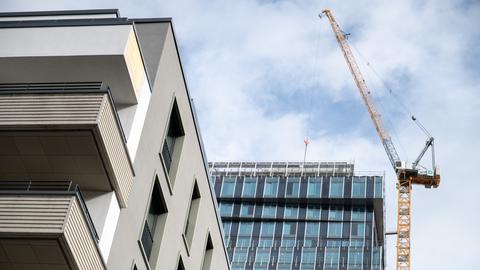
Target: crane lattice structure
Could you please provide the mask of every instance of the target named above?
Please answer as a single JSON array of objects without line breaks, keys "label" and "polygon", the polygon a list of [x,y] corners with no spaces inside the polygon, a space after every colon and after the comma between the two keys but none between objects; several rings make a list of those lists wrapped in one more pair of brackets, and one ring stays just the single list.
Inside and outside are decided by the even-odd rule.
[{"label": "crane lattice structure", "polygon": [[[411,164],[401,161],[390,136],[384,126],[381,115],[377,110],[367,86],[348,44],[346,35],[341,29],[334,18],[330,10],[326,9],[319,16],[325,15],[328,18],[339,45],[358,89],[372,119],[376,130],[381,140],[391,164],[397,176],[398,201],[397,222],[397,245],[396,270],[410,270],[410,245],[411,205],[411,189],[413,184],[419,184],[429,188],[438,186],[440,182],[440,176],[435,165],[434,142],[434,138],[427,132],[428,138],[424,147],[415,161]],[[419,163],[426,152],[431,147],[432,159],[432,170],[422,170],[418,169]],[[412,120],[416,121],[415,117],[412,116]],[[418,125],[425,131],[422,125]]]}]

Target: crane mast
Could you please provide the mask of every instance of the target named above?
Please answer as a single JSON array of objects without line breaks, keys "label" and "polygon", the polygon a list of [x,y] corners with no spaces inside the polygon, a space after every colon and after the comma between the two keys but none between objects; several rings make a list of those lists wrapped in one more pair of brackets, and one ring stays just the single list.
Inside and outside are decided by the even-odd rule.
[{"label": "crane mast", "polygon": [[[362,98],[367,108],[376,130],[381,140],[391,164],[398,178],[398,185],[397,183],[398,195],[397,224],[397,247],[396,270],[410,270],[410,236],[411,192],[412,184],[420,184],[426,187],[438,187],[440,181],[440,177],[435,166],[435,160],[433,146],[434,139],[430,135],[427,140],[426,144],[413,164],[409,167],[401,161],[392,141],[390,136],[385,128],[380,114],[376,108],[367,86],[353,55],[347,42],[346,36],[337,23],[330,10],[326,9],[320,15],[324,14],[328,18],[339,45]],[[420,171],[417,166],[425,153],[431,146],[432,154],[432,171]],[[412,116],[413,121],[417,120]]]}]

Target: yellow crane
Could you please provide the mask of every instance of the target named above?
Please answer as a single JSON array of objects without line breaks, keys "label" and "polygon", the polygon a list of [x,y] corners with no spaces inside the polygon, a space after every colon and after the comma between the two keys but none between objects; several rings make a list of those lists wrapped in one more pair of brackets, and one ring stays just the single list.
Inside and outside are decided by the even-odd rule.
[{"label": "yellow crane", "polygon": [[[423,185],[428,188],[432,187],[437,188],[440,182],[440,176],[438,170],[435,165],[434,139],[427,131],[428,138],[424,147],[415,161],[410,164],[401,160],[389,135],[383,124],[381,115],[376,108],[367,86],[348,44],[346,35],[341,29],[334,18],[330,10],[327,9],[322,11],[319,17],[326,16],[329,21],[357,87],[372,119],[376,130],[381,140],[391,164],[397,176],[398,201],[397,222],[397,244],[396,269],[401,270],[410,270],[410,257],[411,193],[412,185],[416,184]],[[432,169],[419,169],[419,163],[429,148],[431,148],[432,156]],[[411,120],[416,121],[413,115]],[[421,124],[419,126],[426,131]]]}]

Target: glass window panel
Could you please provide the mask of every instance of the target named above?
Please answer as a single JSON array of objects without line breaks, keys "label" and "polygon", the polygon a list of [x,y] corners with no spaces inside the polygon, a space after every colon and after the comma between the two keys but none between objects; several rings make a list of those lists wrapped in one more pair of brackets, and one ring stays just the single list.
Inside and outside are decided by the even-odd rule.
[{"label": "glass window panel", "polygon": [[300,183],[300,178],[298,177],[289,177],[287,178],[286,193],[286,197],[298,197],[299,193]]},{"label": "glass window panel", "polygon": [[378,176],[375,176],[374,179],[374,189],[375,187],[374,193],[374,197],[377,198],[382,198],[383,189],[382,182],[382,177]]},{"label": "glass window panel", "polygon": [[331,177],[330,190],[330,197],[336,198],[340,198],[343,197],[343,188],[344,178],[342,177]]},{"label": "glass window panel", "polygon": [[306,236],[318,236],[319,227],[319,223],[317,222],[306,222]]},{"label": "glass window panel", "polygon": [[253,224],[252,222],[241,222],[239,228],[239,235],[248,236],[250,236],[252,232]]},{"label": "glass window panel", "polygon": [[223,216],[230,216],[232,215],[233,205],[232,203],[220,203],[219,207],[220,209],[220,214]]},{"label": "glass window panel", "polygon": [[264,191],[264,196],[267,197],[275,197],[277,196],[278,184],[278,177],[267,177],[265,182]]},{"label": "glass window panel", "polygon": [[313,264],[314,266],[316,259],[315,249],[308,248],[304,248],[302,252],[302,258],[301,260],[302,264]]},{"label": "glass window panel", "polygon": [[262,216],[265,217],[276,217],[276,205],[264,205],[263,207],[263,211]]},{"label": "glass window panel", "polygon": [[365,196],[366,181],[366,177],[353,177],[352,184],[352,198],[364,198]]},{"label": "glass window panel", "polygon": [[372,253],[372,270],[381,269],[381,252],[381,248],[377,247],[374,247]]},{"label": "glass window panel", "polygon": [[287,205],[284,210],[284,218],[297,218],[298,214],[298,208],[296,206],[288,205]]},{"label": "glass window panel", "polygon": [[342,208],[334,207],[333,207],[329,209],[329,215],[328,219],[330,220],[334,220],[341,221],[343,218],[343,213]]},{"label": "glass window panel", "polygon": [[232,224],[233,223],[227,222],[223,222],[223,228],[225,235],[229,235],[230,233],[231,228]]},{"label": "glass window panel", "polygon": [[293,259],[293,249],[291,248],[280,248],[278,260],[279,263],[286,264],[291,264]]},{"label": "glass window panel", "polygon": [[309,178],[308,183],[307,197],[321,197],[321,178]]},{"label": "glass window panel", "polygon": [[238,237],[236,245],[238,247],[249,247],[250,245],[250,236],[238,236]]},{"label": "glass window panel", "polygon": [[329,222],[328,225],[328,237],[341,237],[342,233],[342,223],[340,222]]},{"label": "glass window panel", "polygon": [[261,236],[264,237],[268,236],[273,237],[275,229],[275,223],[273,222],[264,222],[262,223],[261,232]]},{"label": "glass window panel", "polygon": [[332,269],[333,266],[335,270],[337,266],[338,268],[339,262],[339,254],[340,256],[339,248],[326,248],[325,255],[325,263],[324,261],[325,268],[323,269]]},{"label": "glass window panel", "polygon": [[224,177],[224,180],[222,185],[222,189],[221,196],[224,197],[233,197],[234,194],[235,184],[236,177]]},{"label": "glass window panel", "polygon": [[352,223],[351,226],[351,237],[364,237],[365,235],[365,224],[363,223]]},{"label": "glass window panel", "polygon": [[257,263],[266,264],[269,262],[270,256],[270,248],[257,248],[257,251],[255,261]]},{"label": "glass window panel", "polygon": [[233,257],[233,262],[245,262],[247,261],[248,253],[248,248],[235,248],[234,254]]},{"label": "glass window panel", "polygon": [[329,247],[341,247],[342,244],[341,241],[337,240],[327,240],[326,246]]},{"label": "glass window panel", "polygon": [[359,208],[353,208],[351,213],[351,220],[354,221],[365,221],[365,209]]},{"label": "glass window panel", "polygon": [[255,195],[257,180],[256,178],[250,177],[245,177],[244,183],[243,186],[243,191],[242,196],[245,197],[254,197]]},{"label": "glass window panel", "polygon": [[308,206],[306,212],[306,218],[309,219],[315,220],[319,220],[321,216],[321,212],[320,207],[314,206]]},{"label": "glass window panel", "polygon": [[354,248],[350,248],[348,254],[348,263],[349,269],[361,269],[362,265],[363,255],[362,249]]},{"label": "glass window panel", "polygon": [[242,204],[241,209],[240,216],[245,217],[253,217],[254,213],[254,205],[252,204]]},{"label": "glass window panel", "polygon": [[296,223],[294,222],[284,222],[283,227],[283,233],[281,233],[285,236],[295,236],[296,234]]}]

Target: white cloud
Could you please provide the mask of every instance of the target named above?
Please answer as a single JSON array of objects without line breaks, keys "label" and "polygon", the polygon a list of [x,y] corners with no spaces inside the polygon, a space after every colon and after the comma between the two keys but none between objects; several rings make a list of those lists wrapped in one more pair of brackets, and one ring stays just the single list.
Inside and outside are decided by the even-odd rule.
[{"label": "white cloud", "polygon": [[[480,250],[477,246],[476,230],[480,227],[480,184],[475,175],[480,147],[476,137],[480,130],[480,93],[478,89],[480,66],[474,58],[479,56],[480,32],[480,6],[478,2],[434,1],[220,1],[137,1],[119,6],[122,15],[132,17],[173,16],[191,91],[196,102],[208,157],[214,160],[271,160],[300,160],[303,155],[303,136],[308,135],[312,137],[308,156],[309,160],[355,160],[358,170],[385,170],[387,174],[387,228],[392,229],[396,226],[396,194],[394,177],[380,143],[373,133],[366,110],[360,114],[345,114],[345,120],[334,119],[341,125],[350,125],[349,129],[328,130],[330,114],[312,116],[304,112],[321,105],[328,111],[357,105],[361,102],[327,21],[318,19],[317,15],[323,7],[330,7],[344,30],[352,34],[351,39],[384,78],[394,86],[396,92],[429,129],[436,138],[437,160],[442,169],[442,184],[437,190],[427,190],[419,186],[413,189],[412,238],[412,269],[473,269],[477,264],[476,255]],[[389,102],[387,92],[375,91],[383,100],[388,111],[394,112],[395,128],[411,161],[424,144],[424,137],[405,115],[399,115],[396,103]],[[1,10],[13,10],[116,7],[117,2],[109,1],[72,2],[67,6],[62,2],[12,1],[0,2]],[[279,98],[296,103],[298,94],[313,98],[320,96],[324,98],[308,104],[293,104],[289,110],[270,112],[271,104]],[[395,257],[394,241],[388,241],[388,269],[394,269]],[[379,81],[369,81],[375,90],[379,89]],[[405,154],[398,143],[399,153]]]}]

